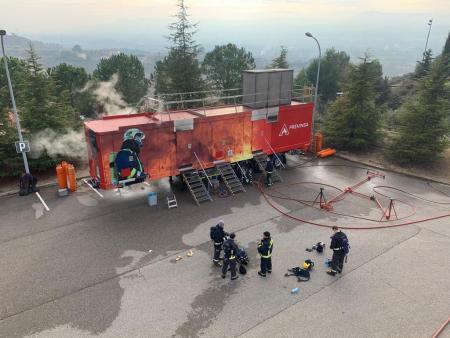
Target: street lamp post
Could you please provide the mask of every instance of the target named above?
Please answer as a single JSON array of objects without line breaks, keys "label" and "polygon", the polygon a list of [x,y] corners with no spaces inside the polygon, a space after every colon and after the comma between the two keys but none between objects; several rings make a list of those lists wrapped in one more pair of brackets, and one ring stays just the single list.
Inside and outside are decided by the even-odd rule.
[{"label": "street lamp post", "polygon": [[[19,141],[23,143],[23,139],[21,130],[19,117],[17,111],[15,100],[8,67],[7,58],[5,52],[3,38],[6,34],[6,30],[0,30],[0,34],[2,50],[4,63],[6,72],[8,85],[14,113],[16,121],[17,131],[18,131]],[[30,173],[28,163],[27,156],[25,151],[22,152],[22,153],[25,170],[25,172],[29,174]]]},{"label": "street lamp post", "polygon": [[321,54],[321,48],[319,42],[309,31],[304,34],[308,37],[313,38],[316,42],[318,46],[319,51],[318,68],[317,73],[314,99],[313,114],[312,118],[311,135],[311,142],[314,142],[314,120],[316,113],[317,99],[318,95],[319,77],[320,72]]}]

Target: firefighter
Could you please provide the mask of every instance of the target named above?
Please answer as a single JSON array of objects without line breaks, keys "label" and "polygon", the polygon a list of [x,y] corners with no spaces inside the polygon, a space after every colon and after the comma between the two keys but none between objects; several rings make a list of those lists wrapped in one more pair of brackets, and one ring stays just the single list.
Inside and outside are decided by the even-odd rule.
[{"label": "firefighter", "polygon": [[231,280],[235,280],[239,277],[236,272],[236,255],[238,251],[238,248],[234,240],[235,238],[235,234],[230,232],[229,237],[223,244],[224,254],[224,262],[222,268],[222,278],[226,278],[226,274],[228,270],[228,268],[230,268],[231,274]]},{"label": "firefighter", "polygon": [[333,255],[330,264],[330,268],[326,273],[334,277],[337,273],[342,273],[345,256],[347,255],[349,246],[348,245],[348,240],[346,234],[339,230],[338,226],[332,226],[333,235],[331,238],[331,242],[330,247],[333,251]]},{"label": "firefighter", "polygon": [[225,240],[228,235],[229,234],[224,231],[224,221],[220,220],[216,226],[210,228],[210,237],[213,242],[214,250],[213,263],[217,266],[221,267],[220,259],[221,261],[220,254]]},{"label": "firefighter", "polygon": [[271,186],[272,185],[272,181],[271,177],[274,169],[274,166],[272,161],[269,157],[267,160],[266,168],[265,166],[266,176],[266,184],[267,186]]},{"label": "firefighter", "polygon": [[271,259],[273,247],[273,239],[272,241],[270,232],[266,231],[263,234],[263,238],[258,245],[257,249],[261,257],[260,270],[258,273],[261,277],[266,277],[266,272],[271,273],[272,271],[272,264]]}]

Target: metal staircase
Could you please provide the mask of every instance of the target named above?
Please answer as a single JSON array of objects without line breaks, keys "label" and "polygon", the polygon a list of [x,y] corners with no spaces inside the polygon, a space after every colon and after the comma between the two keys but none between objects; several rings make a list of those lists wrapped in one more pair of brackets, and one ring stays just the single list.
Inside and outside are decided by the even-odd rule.
[{"label": "metal staircase", "polygon": [[206,201],[213,201],[201,178],[200,177],[198,171],[194,169],[190,169],[181,172],[183,179],[192,195],[197,205],[201,205],[199,204]]},{"label": "metal staircase", "polygon": [[225,162],[219,162],[221,163],[217,163],[215,167],[221,176],[227,188],[232,195],[233,195],[238,192],[246,192],[246,191],[241,182],[235,173],[233,169],[230,164],[231,163]]},{"label": "metal staircase", "polygon": [[[267,155],[264,153],[256,153],[258,154],[254,154],[253,158],[257,163],[260,170],[265,174],[266,174],[265,168],[267,163]],[[272,182],[283,182],[283,180],[281,176],[280,175],[278,170],[274,168],[272,175]]]}]

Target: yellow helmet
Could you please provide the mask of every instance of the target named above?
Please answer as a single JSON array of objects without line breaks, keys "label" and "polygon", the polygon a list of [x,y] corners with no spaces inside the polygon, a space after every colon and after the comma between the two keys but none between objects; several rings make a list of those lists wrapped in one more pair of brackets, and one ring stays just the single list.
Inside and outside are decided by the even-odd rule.
[{"label": "yellow helmet", "polygon": [[303,268],[305,269],[309,269],[311,264],[307,263],[308,262],[303,262]]}]

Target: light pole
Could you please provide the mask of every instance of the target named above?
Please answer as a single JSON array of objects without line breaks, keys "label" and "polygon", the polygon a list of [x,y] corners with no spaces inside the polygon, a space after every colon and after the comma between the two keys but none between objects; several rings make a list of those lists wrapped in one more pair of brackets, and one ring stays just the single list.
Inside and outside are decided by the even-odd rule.
[{"label": "light pole", "polygon": [[428,23],[429,29],[427,37],[424,51],[423,56],[423,60],[425,59],[425,55],[427,50],[427,47],[428,43],[431,30],[433,19],[430,19]]},{"label": "light pole", "polygon": [[[8,67],[7,58],[5,52],[3,38],[6,34],[6,30],[0,30],[0,34],[2,50],[4,63],[6,72],[9,90],[13,108],[13,111],[15,116],[17,129],[19,137],[19,141],[23,143],[23,139],[21,130],[19,117],[18,115],[12,87],[9,70]],[[24,150],[22,153],[25,170],[25,171],[28,175],[30,173],[27,158],[26,153]]]},{"label": "light pole", "polygon": [[318,68],[317,73],[314,99],[313,114],[312,118],[311,135],[311,142],[314,142],[314,120],[316,113],[317,100],[318,94],[319,76],[320,72],[321,54],[321,48],[319,42],[309,31],[304,34],[308,37],[313,38],[316,42],[318,46],[319,51]]}]

